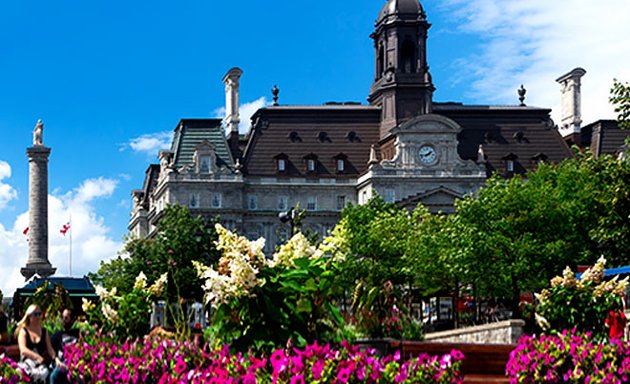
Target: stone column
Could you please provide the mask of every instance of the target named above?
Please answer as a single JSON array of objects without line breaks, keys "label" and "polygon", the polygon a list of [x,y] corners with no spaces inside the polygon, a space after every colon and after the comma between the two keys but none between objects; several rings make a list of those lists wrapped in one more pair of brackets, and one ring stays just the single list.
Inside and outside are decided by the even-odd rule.
[{"label": "stone column", "polygon": [[20,270],[22,274],[27,280],[31,277],[36,274],[42,277],[47,277],[55,274],[56,268],[53,268],[48,259],[48,158],[51,152],[50,148],[44,146],[43,141],[43,125],[40,120],[35,129],[33,146],[27,149],[27,154],[29,161],[29,253],[26,266]]}]

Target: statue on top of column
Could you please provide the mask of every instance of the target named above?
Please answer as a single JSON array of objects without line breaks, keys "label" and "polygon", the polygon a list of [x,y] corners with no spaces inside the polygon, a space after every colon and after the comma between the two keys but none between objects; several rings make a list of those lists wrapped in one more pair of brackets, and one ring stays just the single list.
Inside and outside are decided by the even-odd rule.
[{"label": "statue on top of column", "polygon": [[40,118],[37,123],[33,131],[33,145],[36,146],[43,146],[43,130],[44,126]]}]

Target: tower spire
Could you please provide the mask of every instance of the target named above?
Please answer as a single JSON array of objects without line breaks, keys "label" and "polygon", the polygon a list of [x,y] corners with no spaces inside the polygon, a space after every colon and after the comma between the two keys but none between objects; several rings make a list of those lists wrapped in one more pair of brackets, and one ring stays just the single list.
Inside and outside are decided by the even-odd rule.
[{"label": "tower spire", "polygon": [[405,121],[418,115],[432,113],[432,97],[435,90],[429,70],[426,54],[426,46],[428,31],[431,25],[427,22],[426,15],[418,0],[389,0],[382,9],[376,22],[374,31],[371,36],[375,45],[375,78],[371,88],[368,100],[370,104],[382,107],[382,113],[380,135],[381,139],[387,137],[391,129]]}]

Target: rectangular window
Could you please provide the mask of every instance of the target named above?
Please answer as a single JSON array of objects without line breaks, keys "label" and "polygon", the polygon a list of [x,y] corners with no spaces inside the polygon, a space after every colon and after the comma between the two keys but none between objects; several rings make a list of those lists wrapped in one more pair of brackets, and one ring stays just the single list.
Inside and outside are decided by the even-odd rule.
[{"label": "rectangular window", "polygon": [[384,198],[385,202],[390,203],[394,203],[395,201],[395,191],[392,189],[386,189],[384,192]]},{"label": "rectangular window", "polygon": [[314,196],[309,196],[307,200],[307,210],[309,211],[313,211],[317,210],[317,198]]},{"label": "rectangular window", "polygon": [[507,160],[506,163],[506,168],[508,172],[514,172],[514,160]]},{"label": "rectangular window", "polygon": [[310,172],[314,172],[315,170],[316,163],[314,159],[307,159],[307,171]]},{"label": "rectangular window", "polygon": [[346,196],[344,195],[338,195],[337,198],[337,210],[343,210],[344,207],[345,209],[346,201]]},{"label": "rectangular window", "polygon": [[222,206],[222,194],[220,193],[212,193],[211,198],[211,208],[215,208],[215,209],[223,207]]},{"label": "rectangular window", "polygon": [[199,208],[200,204],[200,197],[198,193],[191,193],[189,196],[189,208]]},{"label": "rectangular window", "polygon": [[284,211],[288,210],[288,197],[286,196],[278,196],[278,200],[277,209],[280,211]]},{"label": "rectangular window", "polygon": [[282,172],[286,171],[286,160],[284,159],[278,159],[277,162],[277,168],[278,172]]},{"label": "rectangular window", "polygon": [[345,160],[343,159],[337,159],[336,164],[337,162],[337,172],[344,172],[345,168]]},{"label": "rectangular window", "polygon": [[255,195],[249,195],[248,200],[248,209],[251,210],[256,210],[258,209],[257,202],[257,196]]},{"label": "rectangular window", "polygon": [[211,165],[210,167],[211,161],[210,156],[201,156],[200,159],[200,165],[199,173],[206,173],[204,174],[210,173],[211,169]]}]

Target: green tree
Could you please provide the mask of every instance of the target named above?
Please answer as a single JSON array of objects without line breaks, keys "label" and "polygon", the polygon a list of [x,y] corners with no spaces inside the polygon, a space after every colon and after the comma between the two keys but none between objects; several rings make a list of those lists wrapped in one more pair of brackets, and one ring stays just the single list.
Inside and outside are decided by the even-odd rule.
[{"label": "green tree", "polygon": [[615,111],[618,115],[619,126],[623,129],[630,129],[630,84],[621,82],[615,79],[611,91],[611,95],[609,99],[610,103],[615,107]]},{"label": "green tree", "polygon": [[157,280],[164,272],[169,272],[167,288],[168,299],[174,300],[179,296],[189,299],[201,300],[203,296],[202,282],[198,277],[191,261],[197,261],[208,266],[217,261],[220,256],[215,246],[217,236],[213,225],[207,225],[202,217],[193,217],[188,209],[180,205],[171,205],[166,207],[159,222],[156,234],[150,238],[129,238],[125,243],[123,254],[108,262],[102,262],[99,271],[91,276],[94,281],[109,289],[116,287],[120,293],[131,293],[136,276],[143,271],[150,281]]}]

